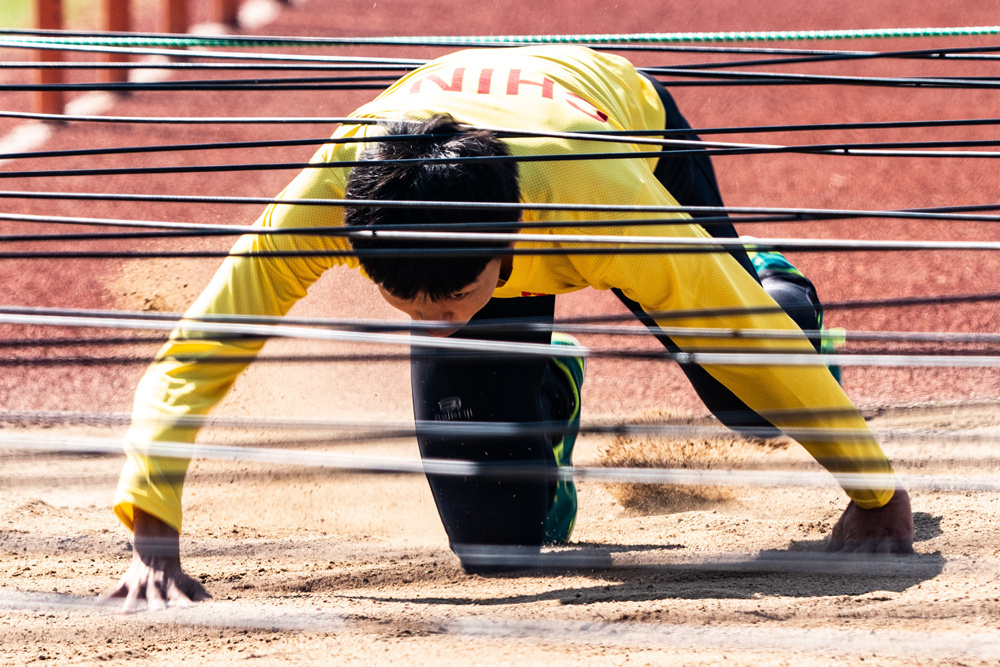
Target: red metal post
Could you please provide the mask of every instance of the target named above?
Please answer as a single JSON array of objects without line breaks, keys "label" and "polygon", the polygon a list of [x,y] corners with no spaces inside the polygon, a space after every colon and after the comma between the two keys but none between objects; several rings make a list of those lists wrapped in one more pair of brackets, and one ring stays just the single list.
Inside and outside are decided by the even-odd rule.
[{"label": "red metal post", "polygon": [[[111,32],[129,32],[131,24],[131,17],[129,0],[105,0],[105,28]],[[109,69],[106,76],[107,81],[114,83],[127,82],[129,73],[129,69]],[[104,55],[107,61],[113,63],[127,62],[128,58],[126,54],[113,53]]]},{"label": "red metal post", "polygon": [[228,26],[237,27],[240,0],[215,0],[213,21]]},{"label": "red metal post", "polygon": [[[35,0],[36,20],[37,27],[42,30],[63,30],[63,17],[61,0]],[[37,112],[51,114],[62,114],[65,107],[65,101],[64,90],[42,90],[35,93],[35,108]],[[37,78],[38,82],[43,85],[60,84],[64,83],[64,70],[60,68],[39,68]],[[36,62],[61,62],[64,58],[63,52],[51,50],[37,50],[36,55]]]},{"label": "red metal post", "polygon": [[188,0],[164,0],[164,21],[166,33],[186,33],[188,29]]}]

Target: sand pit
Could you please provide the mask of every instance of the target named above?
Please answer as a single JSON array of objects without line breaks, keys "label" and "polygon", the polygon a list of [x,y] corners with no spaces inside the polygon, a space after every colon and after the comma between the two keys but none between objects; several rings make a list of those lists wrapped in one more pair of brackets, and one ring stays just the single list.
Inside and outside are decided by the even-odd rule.
[{"label": "sand pit", "polygon": [[[665,503],[646,489],[613,489],[588,481],[580,484],[581,513],[571,546],[551,551],[550,566],[518,576],[466,576],[449,550],[424,478],[415,475],[334,473],[304,466],[196,460],[185,493],[184,562],[216,598],[212,603],[128,616],[93,603],[128,567],[131,539],[109,510],[122,458],[119,454],[53,452],[59,438],[120,439],[136,383],[156,340],[100,348],[52,340],[115,333],[3,326],[10,351],[0,377],[4,409],[97,415],[83,425],[60,423],[50,414],[0,423],[0,552],[0,664],[375,664],[995,665],[1000,659],[1000,497],[972,485],[996,483],[1000,374],[988,368],[844,367],[844,387],[880,434],[901,475],[912,477],[917,555],[907,558],[833,560],[822,552],[824,539],[847,501],[837,488],[727,488]],[[558,0],[541,7],[484,2],[452,23],[454,4],[348,0],[333,10],[317,0],[302,0],[257,32],[276,35],[518,34],[984,25],[996,22],[990,3],[833,3],[822,7],[776,0],[747,11],[745,3],[729,2],[663,6]],[[788,155],[727,157],[717,164],[722,191],[729,205],[877,209],[994,204],[998,180],[993,160]],[[990,252],[800,253],[793,258],[818,284],[830,324],[853,331],[995,333],[1000,322],[994,299],[869,308],[851,303],[909,297],[943,298],[996,292],[996,261]],[[996,91],[832,86],[676,86],[675,95],[694,127],[994,117]],[[330,364],[261,362],[244,374],[217,413],[222,416],[404,424],[411,416],[406,363],[386,360]],[[4,306],[103,308],[155,313],[182,311],[214,272],[214,260],[5,260]],[[675,366],[592,358],[584,391],[584,423],[624,423],[664,408],[701,417],[699,403]],[[187,93],[137,93],[118,99],[113,112],[124,116],[344,114],[370,98],[372,91],[270,93],[263,89],[228,96]],[[332,127],[257,128],[73,125],[57,128],[46,149],[328,136]],[[272,196],[290,177],[280,171],[136,180],[127,176],[8,183],[11,187],[88,192]],[[923,223],[866,220],[762,225],[748,232],[760,237],[996,240],[995,222]],[[7,199],[4,212],[248,224],[260,207]],[[256,429],[206,431],[206,444],[248,443],[291,450],[416,458],[410,438],[340,442],[328,431]],[[292,313],[298,317],[399,319],[358,275],[329,272]],[[994,76],[989,62],[860,61],[836,66],[795,65],[793,71],[870,75]],[[720,135],[723,140],[766,142],[993,139],[994,127],[911,132]],[[756,470],[818,471],[795,445],[738,449],[740,465]],[[560,299],[558,317],[622,313],[609,294],[588,292]],[[307,159],[312,149],[293,147],[268,152],[194,153],[184,163]],[[837,47],[862,50],[988,45],[990,37],[948,42],[921,39],[838,43]],[[611,436],[587,435],[578,443],[577,465],[643,462],[610,456]],[[363,347],[290,342],[268,345],[267,355],[365,354]],[[628,56],[645,65],[700,62],[702,55],[634,52]],[[880,343],[849,340],[845,354],[886,351]],[[4,109],[26,109],[25,93],[0,93]],[[65,157],[61,168],[95,167],[95,157]],[[199,239],[186,248],[225,250],[230,241]],[[3,233],[63,229],[3,222]],[[959,489],[926,488],[930,477],[960,480]],[[429,57],[444,51],[409,47],[393,55]],[[52,167],[22,160],[2,164],[2,170]],[[618,340],[589,334],[585,344],[611,348]],[[145,155],[142,166],[169,164],[178,157]],[[131,157],[111,156],[99,166],[135,166]],[[351,54],[386,55],[379,47],[351,47]],[[949,346],[914,346],[909,351],[933,353]],[[963,348],[965,354],[993,352],[982,345]],[[155,18],[144,16],[140,27],[153,31]]]}]

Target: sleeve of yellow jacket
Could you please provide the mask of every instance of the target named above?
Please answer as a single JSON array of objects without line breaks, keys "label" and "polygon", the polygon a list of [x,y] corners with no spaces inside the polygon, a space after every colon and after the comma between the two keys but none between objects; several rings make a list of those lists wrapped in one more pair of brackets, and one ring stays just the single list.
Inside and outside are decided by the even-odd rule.
[{"label": "sleeve of yellow jacket", "polygon": [[[892,466],[853,404],[818,357],[814,365],[702,365],[705,370],[749,406],[780,429],[797,431],[796,438],[816,460],[837,477],[847,494],[863,508],[881,507],[891,499],[895,488]],[[598,289],[618,288],[649,313],[744,308],[778,306],[764,290],[727,252],[711,253],[669,253],[594,255],[570,255],[567,260],[584,282]],[[752,330],[783,330],[799,334],[791,340],[750,336],[725,339],[725,348],[753,353],[787,350],[815,356],[813,345],[786,314],[779,312],[717,317],[706,316],[660,317],[657,321],[663,327],[718,328]],[[677,204],[657,182],[638,173],[626,173],[628,166],[616,166],[616,172],[602,176],[604,183],[620,180],[635,187],[633,193],[613,195],[636,203],[668,206]],[[583,228],[572,231],[583,234],[711,238],[703,228],[684,219],[683,224],[634,227]],[[719,339],[679,336],[673,339],[684,352],[706,351],[719,347]],[[857,473],[872,474],[859,480]],[[534,289],[544,293],[545,285]],[[566,270],[555,267],[550,273]]]},{"label": "sleeve of yellow jacket", "polygon": [[[795,439],[821,464],[837,477],[847,493],[861,508],[882,507],[894,494],[892,466],[856,409],[831,374],[817,359],[816,365],[703,365],[704,369],[750,407],[781,429],[801,431]],[[600,289],[618,288],[654,316],[657,312],[769,307],[777,306],[758,283],[727,253],[679,254],[621,254],[597,256],[576,255],[570,260],[591,285]],[[708,316],[660,317],[657,321],[663,327],[714,328],[802,332],[786,314],[780,313],[748,313],[724,318]],[[815,349],[804,334],[789,340],[750,336],[725,339],[726,349],[756,353],[780,350],[812,355]],[[680,225],[633,228],[628,233],[638,236],[693,237],[711,238],[699,225]],[[678,336],[673,339],[684,352],[706,351],[719,346],[719,338]],[[873,474],[867,481],[856,474]]]},{"label": "sleeve of yellow jacket", "polygon": [[[182,323],[170,338],[140,382],[135,397],[131,426],[125,437],[126,460],[115,498],[115,513],[132,530],[135,506],[180,531],[181,527],[181,496],[188,459],[147,455],[146,444],[162,442],[193,442],[199,429],[183,423],[182,419],[204,415],[224,397],[241,371],[264,344],[263,338],[228,338],[186,330]],[[325,270],[337,263],[356,266],[356,260],[325,257],[252,257],[231,255],[272,251],[323,251],[349,249],[343,238],[318,235],[282,235],[249,234],[240,238],[205,290],[187,312],[185,318],[213,315],[283,316]],[[341,207],[331,206],[275,204],[268,207],[255,225],[267,228],[294,228],[341,225],[343,215]],[[285,199],[341,199],[344,188],[345,169],[312,168],[304,170],[280,195]],[[316,153],[313,162],[328,162],[343,158],[340,147],[329,144]],[[358,125],[338,133],[365,132]]]}]

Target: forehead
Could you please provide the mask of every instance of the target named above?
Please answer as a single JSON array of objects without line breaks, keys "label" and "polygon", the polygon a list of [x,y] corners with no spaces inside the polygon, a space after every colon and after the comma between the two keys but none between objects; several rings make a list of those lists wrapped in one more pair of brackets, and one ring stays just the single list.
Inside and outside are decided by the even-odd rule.
[{"label": "forehead", "polygon": [[[377,287],[384,298],[391,303],[423,304],[440,303],[446,301],[451,301],[459,294],[492,292],[496,287],[501,270],[501,261],[498,257],[487,262],[478,275],[469,282],[463,285],[453,284],[449,287],[450,291],[437,297],[430,297],[425,285],[416,291],[412,297],[406,297],[395,293],[381,284],[377,283]],[[414,281],[419,284],[420,280]]]}]

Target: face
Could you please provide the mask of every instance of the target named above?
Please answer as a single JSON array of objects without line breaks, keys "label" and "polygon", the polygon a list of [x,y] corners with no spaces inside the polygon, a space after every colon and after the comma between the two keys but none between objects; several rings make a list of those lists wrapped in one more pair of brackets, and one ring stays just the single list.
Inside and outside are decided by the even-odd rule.
[{"label": "face", "polygon": [[412,299],[401,299],[390,294],[380,286],[379,291],[387,303],[410,316],[414,321],[438,321],[454,323],[453,327],[428,331],[429,335],[440,337],[448,336],[461,328],[489,301],[496,287],[501,271],[501,260],[497,259],[490,262],[473,282],[449,296],[434,301],[421,294]]}]

